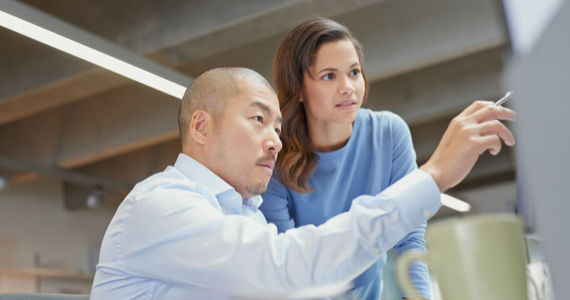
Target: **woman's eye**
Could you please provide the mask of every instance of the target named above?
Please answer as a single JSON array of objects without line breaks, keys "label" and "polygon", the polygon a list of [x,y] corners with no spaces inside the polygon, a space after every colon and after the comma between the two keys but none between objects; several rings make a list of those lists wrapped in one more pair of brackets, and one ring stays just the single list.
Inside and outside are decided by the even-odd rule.
[{"label": "woman's eye", "polygon": [[334,74],[330,73],[325,75],[321,78],[324,80],[329,80],[333,79],[333,75]]},{"label": "woman's eye", "polygon": [[263,117],[261,116],[256,116],[252,118],[254,119],[254,120],[258,122],[263,124]]},{"label": "woman's eye", "polygon": [[277,128],[276,127],[275,131],[279,136],[281,132],[281,129]]},{"label": "woman's eye", "polygon": [[355,69],[351,71],[351,75],[354,76],[355,76],[359,75],[361,71],[359,69]]}]

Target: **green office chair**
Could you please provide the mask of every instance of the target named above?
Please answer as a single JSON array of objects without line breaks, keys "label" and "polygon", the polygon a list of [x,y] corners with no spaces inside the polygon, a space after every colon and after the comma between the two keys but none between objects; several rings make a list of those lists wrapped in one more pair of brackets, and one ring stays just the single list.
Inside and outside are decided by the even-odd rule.
[{"label": "green office chair", "polygon": [[75,295],[53,294],[42,294],[20,293],[6,293],[4,294],[0,294],[0,300],[89,300],[89,295]]}]

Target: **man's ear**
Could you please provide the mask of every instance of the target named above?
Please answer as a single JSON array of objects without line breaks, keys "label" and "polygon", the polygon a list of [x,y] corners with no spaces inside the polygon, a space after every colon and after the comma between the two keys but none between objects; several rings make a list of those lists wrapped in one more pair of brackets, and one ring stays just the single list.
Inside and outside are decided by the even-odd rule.
[{"label": "man's ear", "polygon": [[213,119],[209,113],[205,111],[201,110],[197,110],[192,114],[192,118],[189,130],[189,133],[191,137],[197,144],[204,145],[209,134],[211,134],[210,129],[212,126]]}]

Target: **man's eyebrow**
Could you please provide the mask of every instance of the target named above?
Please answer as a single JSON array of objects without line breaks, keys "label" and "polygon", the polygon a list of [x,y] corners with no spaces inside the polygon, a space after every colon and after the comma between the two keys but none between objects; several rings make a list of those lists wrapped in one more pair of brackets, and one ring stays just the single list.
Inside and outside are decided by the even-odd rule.
[{"label": "man's eyebrow", "polygon": [[[274,114],[270,111],[272,110],[265,104],[259,101],[253,101],[250,106],[257,107],[263,110],[267,115],[271,116]],[[277,120],[280,123],[282,123],[282,118],[280,115]]]}]

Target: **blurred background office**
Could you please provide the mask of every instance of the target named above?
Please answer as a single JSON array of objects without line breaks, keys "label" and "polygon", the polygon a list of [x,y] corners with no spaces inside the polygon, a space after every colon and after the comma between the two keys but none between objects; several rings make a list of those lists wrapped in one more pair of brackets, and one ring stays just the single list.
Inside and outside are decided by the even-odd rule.
[{"label": "blurred background office", "polygon": [[[102,237],[118,205],[135,183],[173,164],[180,149],[177,121],[178,99],[0,26],[0,292],[89,293]],[[333,19],[349,27],[364,46],[366,71],[371,84],[370,96],[365,106],[375,110],[389,110],[401,115],[410,126],[419,164],[424,163],[435,149],[451,118],[476,99],[496,100],[505,93],[503,73],[512,50],[502,1],[497,0],[299,0],[275,1],[260,0],[226,1],[147,0],[133,1],[89,0],[66,0],[60,1],[22,0],[29,12],[39,12],[66,23],[62,30],[75,29],[74,35],[88,40],[94,35],[113,45],[132,51],[132,59],[143,57],[186,75],[189,80],[210,68],[229,66],[248,67],[259,72],[272,82],[272,61],[280,41],[287,32],[301,22],[319,16]],[[472,214],[517,211],[517,200],[515,149],[504,148],[498,156],[483,155],[465,181],[447,193],[467,203],[455,208],[444,206],[433,220]],[[400,299],[401,295],[393,277],[393,258],[391,254],[385,278],[383,299]],[[533,238],[531,260],[544,260],[542,245]]]}]

